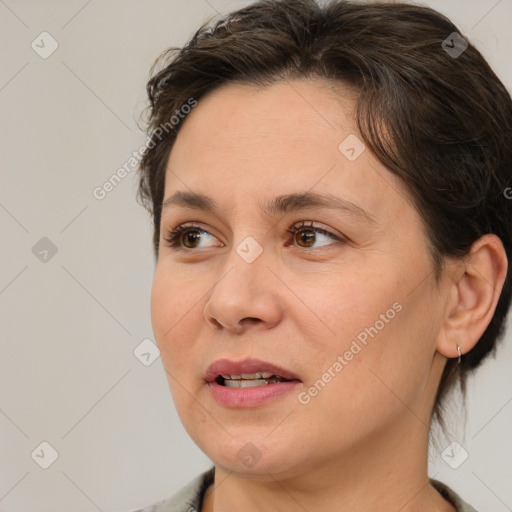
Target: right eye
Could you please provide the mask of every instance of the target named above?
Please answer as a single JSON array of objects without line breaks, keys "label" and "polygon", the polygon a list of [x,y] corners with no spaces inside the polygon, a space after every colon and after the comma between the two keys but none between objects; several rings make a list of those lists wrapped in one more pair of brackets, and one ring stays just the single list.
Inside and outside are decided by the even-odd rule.
[{"label": "right eye", "polygon": [[180,225],[168,232],[164,239],[167,246],[178,249],[184,249],[188,250],[207,247],[219,246],[220,242],[212,235],[203,229],[196,225]]}]

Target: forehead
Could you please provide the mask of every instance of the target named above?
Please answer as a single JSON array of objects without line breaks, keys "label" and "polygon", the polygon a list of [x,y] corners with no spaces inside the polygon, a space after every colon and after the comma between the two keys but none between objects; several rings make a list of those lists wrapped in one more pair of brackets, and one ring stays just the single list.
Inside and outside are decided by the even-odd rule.
[{"label": "forehead", "polygon": [[[354,107],[354,95],[351,91],[342,89],[335,91],[328,81],[316,79],[309,80],[280,81],[268,86],[259,86],[231,83],[214,90],[202,98],[181,127],[176,144],[178,152],[187,148],[180,148],[180,139],[200,138],[201,147],[210,149],[215,148],[220,144],[234,152],[238,149],[239,156],[269,156],[270,152],[284,151],[298,141],[313,141],[318,145],[321,138],[328,144],[332,142],[337,150],[336,141],[340,131],[356,131],[355,124],[352,118],[352,111]],[[314,147],[304,146],[302,152],[314,152]],[[264,155],[260,153],[263,144],[265,150]],[[324,139],[328,133],[330,138]]]},{"label": "forehead", "polygon": [[[375,213],[385,205],[385,197],[396,207],[396,196],[403,196],[401,202],[407,198],[401,182],[378,162],[363,145],[353,117],[355,99],[354,92],[318,79],[280,82],[264,87],[236,84],[229,84],[215,90],[202,98],[183,123],[169,159],[166,180],[166,197],[184,186],[207,195],[235,192],[246,201],[254,197],[254,190],[261,197],[312,190],[321,193],[339,193],[348,200],[360,203],[369,213]],[[361,154],[355,159],[347,158],[346,145],[347,139]]]}]

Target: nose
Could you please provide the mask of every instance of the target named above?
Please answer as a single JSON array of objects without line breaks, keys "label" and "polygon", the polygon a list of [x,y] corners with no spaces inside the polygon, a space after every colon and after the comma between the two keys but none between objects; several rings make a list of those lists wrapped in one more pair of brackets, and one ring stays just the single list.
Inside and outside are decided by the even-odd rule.
[{"label": "nose", "polygon": [[204,316],[207,322],[216,330],[225,330],[235,334],[242,334],[249,328],[270,329],[279,323],[282,317],[283,310],[282,303],[277,293],[278,288],[275,276],[267,267],[268,262],[262,255],[255,261],[248,263],[234,253],[225,267],[225,271],[214,286],[204,309]]}]

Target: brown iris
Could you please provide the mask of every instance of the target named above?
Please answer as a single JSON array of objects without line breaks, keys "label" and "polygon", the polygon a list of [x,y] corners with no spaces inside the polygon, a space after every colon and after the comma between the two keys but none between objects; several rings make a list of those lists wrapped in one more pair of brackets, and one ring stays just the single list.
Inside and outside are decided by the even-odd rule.
[{"label": "brown iris", "polygon": [[192,249],[199,245],[201,235],[201,231],[196,229],[187,230],[187,231],[181,235],[181,241],[184,247]]},{"label": "brown iris", "polygon": [[316,239],[316,233],[314,229],[309,229],[305,228],[295,233],[295,239],[297,243],[300,247],[311,247],[315,243]]}]

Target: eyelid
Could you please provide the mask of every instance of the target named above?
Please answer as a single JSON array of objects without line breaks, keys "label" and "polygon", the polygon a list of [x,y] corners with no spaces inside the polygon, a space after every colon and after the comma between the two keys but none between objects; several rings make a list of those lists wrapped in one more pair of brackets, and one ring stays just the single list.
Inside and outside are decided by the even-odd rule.
[{"label": "eyelid", "polygon": [[[351,240],[347,237],[335,230],[333,230],[329,227],[321,223],[317,223],[313,221],[306,221],[302,220],[294,223],[291,227],[287,229],[287,232],[294,235],[304,229],[307,228],[313,231],[319,232],[323,235],[329,237],[333,240],[340,243],[351,243]],[[310,251],[316,248],[308,248],[297,246],[298,248]],[[334,244],[327,244],[315,249],[320,249]]]},{"label": "eyelid", "polygon": [[192,221],[189,222],[181,223],[172,228],[165,228],[165,232],[163,236],[164,241],[166,246],[174,249],[179,250],[193,251],[194,249],[184,247],[179,244],[179,238],[181,234],[189,230],[191,231],[196,230],[209,235],[218,240],[223,245],[224,245],[222,241],[220,241],[218,237],[210,232],[209,230],[202,227],[199,223]]},{"label": "eyelid", "polygon": [[312,230],[320,231],[327,235],[337,239],[346,240],[349,239],[337,231],[324,224],[312,221],[301,220],[293,224],[288,228],[287,232],[296,232],[304,228],[308,228]]}]

